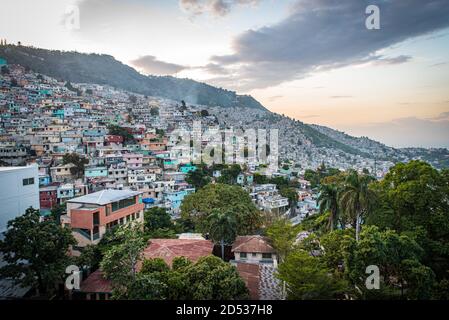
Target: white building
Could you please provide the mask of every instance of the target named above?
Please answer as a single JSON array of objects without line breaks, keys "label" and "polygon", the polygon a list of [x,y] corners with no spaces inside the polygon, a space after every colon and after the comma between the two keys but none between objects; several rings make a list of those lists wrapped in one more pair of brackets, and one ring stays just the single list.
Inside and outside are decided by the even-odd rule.
[{"label": "white building", "polygon": [[8,221],[13,219],[25,213],[26,209],[32,207],[36,209],[40,209],[39,194],[39,185],[38,168],[37,164],[32,166],[22,167],[0,167],[0,234],[6,231]]}]

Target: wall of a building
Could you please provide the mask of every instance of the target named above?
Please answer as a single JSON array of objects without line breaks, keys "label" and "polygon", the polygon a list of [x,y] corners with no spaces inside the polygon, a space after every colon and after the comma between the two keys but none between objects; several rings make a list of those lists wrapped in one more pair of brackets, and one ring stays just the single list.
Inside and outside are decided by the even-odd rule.
[{"label": "wall of a building", "polygon": [[[38,166],[28,166],[30,167],[10,168],[0,168],[0,233],[6,231],[8,221],[13,219],[18,216],[23,215],[27,209],[31,206],[36,209],[40,209],[39,194],[39,187]],[[34,184],[24,186],[22,181],[26,178],[34,178]]]}]

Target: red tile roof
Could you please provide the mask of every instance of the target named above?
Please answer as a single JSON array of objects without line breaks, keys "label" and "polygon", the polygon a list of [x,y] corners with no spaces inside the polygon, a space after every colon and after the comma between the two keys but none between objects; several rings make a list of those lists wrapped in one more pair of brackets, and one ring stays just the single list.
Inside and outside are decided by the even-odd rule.
[{"label": "red tile roof", "polygon": [[243,280],[250,293],[250,298],[253,300],[259,300],[260,296],[259,284],[260,280],[260,274],[259,265],[257,264],[245,263],[241,263],[237,262],[236,267],[239,274]]},{"label": "red tile roof", "polygon": [[158,258],[162,258],[169,265],[171,265],[174,258],[182,256],[187,258],[193,262],[196,262],[200,258],[206,256],[211,255],[213,250],[214,244],[209,240],[187,239],[150,239],[150,245],[144,250],[143,254],[145,259]]},{"label": "red tile roof", "polygon": [[250,253],[248,252],[261,253],[275,253],[274,249],[269,243],[268,238],[258,235],[254,235],[250,236],[238,236],[234,242],[232,248],[232,252],[245,252]]},{"label": "red tile roof", "polygon": [[103,276],[102,272],[100,270],[96,270],[96,271],[89,275],[86,280],[83,281],[80,286],[80,291],[87,293],[110,293],[112,292],[112,288],[110,280],[105,279]]}]

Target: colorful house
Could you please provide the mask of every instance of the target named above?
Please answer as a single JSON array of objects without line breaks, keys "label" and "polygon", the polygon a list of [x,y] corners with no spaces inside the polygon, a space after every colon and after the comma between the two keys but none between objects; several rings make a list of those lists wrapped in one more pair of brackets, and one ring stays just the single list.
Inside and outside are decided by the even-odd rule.
[{"label": "colorful house", "polygon": [[108,175],[108,169],[105,167],[92,167],[88,168],[85,168],[85,170],[84,174],[86,178],[90,178],[107,177]]},{"label": "colorful house", "polygon": [[191,172],[196,170],[198,168],[194,165],[190,164],[185,164],[181,166],[180,169],[181,172],[186,173]]}]

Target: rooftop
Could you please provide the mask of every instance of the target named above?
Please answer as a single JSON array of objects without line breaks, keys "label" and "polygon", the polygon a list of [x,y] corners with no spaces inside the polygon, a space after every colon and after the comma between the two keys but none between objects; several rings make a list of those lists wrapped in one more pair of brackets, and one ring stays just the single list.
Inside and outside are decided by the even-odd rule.
[{"label": "rooftop", "polygon": [[102,273],[99,269],[88,276],[81,284],[80,290],[81,292],[90,293],[108,293],[112,292],[112,287],[111,282],[107,279],[104,278]]},{"label": "rooftop", "polygon": [[73,203],[83,203],[90,204],[103,205],[107,204],[128,198],[134,196],[141,194],[142,192],[137,191],[125,190],[120,190],[106,189],[101,191],[100,191],[79,197],[68,200],[68,202]]},{"label": "rooftop", "polygon": [[169,265],[171,265],[174,258],[183,256],[194,262],[195,262],[202,257],[211,255],[213,250],[214,245],[210,240],[187,239],[151,239],[150,244],[144,251],[144,256],[146,259],[157,258],[161,258]]},{"label": "rooftop", "polygon": [[25,166],[9,167],[0,167],[0,172],[5,172],[10,171],[21,170],[28,169],[36,167],[37,169],[37,166],[32,165],[30,166]]},{"label": "rooftop", "polygon": [[267,238],[259,235],[254,235],[250,236],[238,236],[234,242],[232,248],[232,252],[245,252],[266,253],[275,253],[274,249],[269,243]]}]

